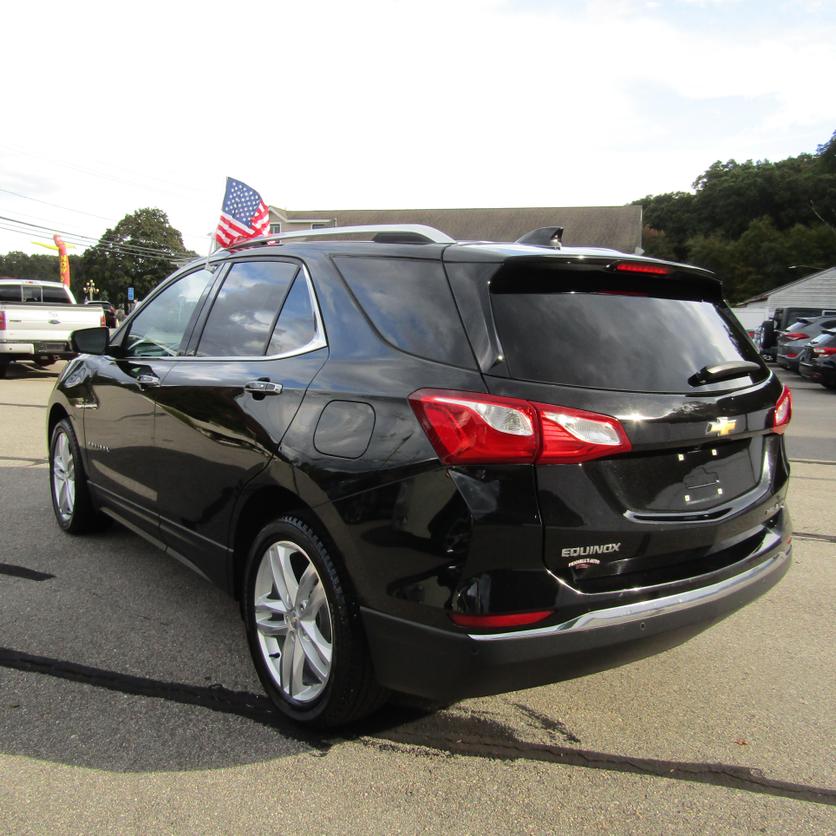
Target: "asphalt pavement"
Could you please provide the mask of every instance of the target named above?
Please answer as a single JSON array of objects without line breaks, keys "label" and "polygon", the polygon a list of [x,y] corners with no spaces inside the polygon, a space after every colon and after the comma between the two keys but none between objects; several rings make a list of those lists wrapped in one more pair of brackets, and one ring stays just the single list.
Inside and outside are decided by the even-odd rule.
[{"label": "asphalt pavement", "polygon": [[677,649],[625,666],[561,684],[468,701],[434,711],[395,705],[347,733],[324,735],[303,731],[280,718],[270,706],[252,670],[236,604],[194,574],[119,526],[91,537],[68,537],[52,522],[44,432],[45,404],[56,373],[16,366],[0,388],[0,833],[170,832],[467,833],[831,833],[836,831],[836,761],[832,742],[836,672],[833,591],[836,574],[836,393],[786,374],[796,400],[788,440],[793,469],[790,505],[795,525],[794,563],[785,579],[767,595]]}]

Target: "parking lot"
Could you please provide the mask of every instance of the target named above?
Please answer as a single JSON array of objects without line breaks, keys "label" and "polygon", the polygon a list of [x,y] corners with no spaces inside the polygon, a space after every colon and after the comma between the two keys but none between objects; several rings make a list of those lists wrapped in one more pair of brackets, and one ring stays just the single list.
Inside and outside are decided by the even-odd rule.
[{"label": "parking lot", "polygon": [[676,649],[623,667],[548,687],[462,702],[433,712],[395,704],[347,733],[320,735],[295,727],[274,713],[253,672],[237,607],[218,590],[118,525],[99,535],[77,539],[64,535],[52,521],[44,431],[45,405],[57,373],[17,365],[0,385],[0,831],[19,833],[114,831],[217,832],[247,831],[402,832],[833,832],[836,776],[833,742],[833,708],[836,679],[833,594],[836,565],[836,394],[788,373],[796,408],[787,443],[794,470],[789,502],[795,526],[794,563],[785,580],[759,601]]}]

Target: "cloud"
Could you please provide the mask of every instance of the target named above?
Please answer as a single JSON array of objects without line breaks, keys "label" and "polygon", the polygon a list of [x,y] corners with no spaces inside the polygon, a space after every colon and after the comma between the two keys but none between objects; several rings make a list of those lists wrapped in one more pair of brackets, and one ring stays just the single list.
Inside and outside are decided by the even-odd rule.
[{"label": "cloud", "polygon": [[[225,175],[255,185],[269,202],[291,208],[619,204],[650,192],[684,189],[716,159],[785,156],[811,150],[829,137],[836,121],[831,86],[836,74],[835,14],[816,3],[769,2],[702,0],[591,0],[585,3],[542,0],[442,0],[271,5],[241,24],[219,25],[229,12],[224,3],[164,3],[149,0],[125,28],[108,3],[13,5],[5,12],[6,41],[0,59],[0,73],[17,81],[4,89],[4,111],[15,115],[15,144],[29,153],[13,155],[0,146],[0,186],[77,209],[116,218],[143,206],[162,207],[196,250],[203,251],[218,214]],[[37,211],[91,235],[103,232],[94,219],[60,215]],[[0,195],[0,209],[35,210]]]}]

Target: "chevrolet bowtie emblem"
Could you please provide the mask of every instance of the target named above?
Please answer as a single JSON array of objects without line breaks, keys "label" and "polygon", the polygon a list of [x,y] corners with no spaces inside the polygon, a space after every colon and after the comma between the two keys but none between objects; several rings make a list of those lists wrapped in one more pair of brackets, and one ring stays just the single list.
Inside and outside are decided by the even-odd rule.
[{"label": "chevrolet bowtie emblem", "polygon": [[716,433],[722,436],[730,434],[736,427],[736,420],[723,417],[721,417],[714,421],[708,424],[707,433]]}]

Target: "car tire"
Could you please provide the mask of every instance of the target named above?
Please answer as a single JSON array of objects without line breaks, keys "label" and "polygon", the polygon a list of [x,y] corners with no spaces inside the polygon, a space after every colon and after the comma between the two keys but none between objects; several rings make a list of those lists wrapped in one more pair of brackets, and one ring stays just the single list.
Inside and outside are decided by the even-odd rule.
[{"label": "car tire", "polygon": [[56,362],[56,357],[49,355],[51,356],[40,357],[36,358],[34,362],[36,367],[40,369],[45,368],[52,365]]},{"label": "car tire", "polygon": [[326,545],[313,528],[301,519],[288,516],[266,525],[258,534],[248,556],[243,589],[243,609],[249,646],[260,679],[268,695],[281,712],[295,721],[331,729],[356,721],[371,713],[384,703],[389,694],[376,683],[356,601]]},{"label": "car tire", "polygon": [[72,534],[80,534],[101,529],[109,523],[109,519],[98,512],[92,502],[77,440],[69,420],[65,418],[58,423],[53,430],[50,442],[50,489],[54,513],[59,526],[66,532]]},{"label": "car tire", "polygon": [[0,360],[0,379],[4,379],[7,375],[8,370],[11,364],[11,362],[7,360]]}]

